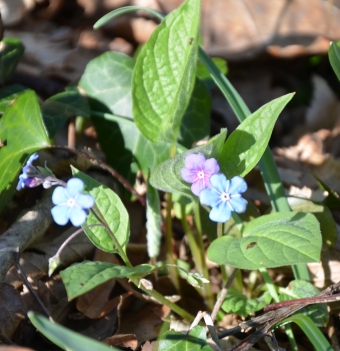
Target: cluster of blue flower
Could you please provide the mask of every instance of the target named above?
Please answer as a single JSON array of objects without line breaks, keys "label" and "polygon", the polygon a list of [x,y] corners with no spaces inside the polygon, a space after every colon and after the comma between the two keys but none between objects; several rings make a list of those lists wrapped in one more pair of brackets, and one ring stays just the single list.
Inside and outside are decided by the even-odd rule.
[{"label": "cluster of blue flower", "polygon": [[[56,187],[53,192],[52,197],[52,201],[55,206],[51,210],[52,216],[55,222],[60,225],[67,225],[69,219],[74,226],[81,226],[86,220],[89,213],[89,209],[94,206],[94,198],[89,194],[83,194],[81,193],[84,188],[84,182],[78,178],[71,178],[65,185]],[[26,164],[22,169],[22,173],[19,177],[19,181],[17,186],[17,190],[21,190],[25,187],[33,188],[42,184],[44,188],[48,188],[53,185],[63,183],[56,178],[50,170],[45,168],[46,173],[41,169],[36,168],[32,163],[39,157],[35,152],[28,160]]]},{"label": "cluster of blue flower", "polygon": [[213,221],[223,223],[230,219],[232,211],[239,213],[243,213],[246,209],[247,201],[240,195],[247,190],[247,185],[243,178],[236,176],[229,181],[224,174],[219,173],[220,168],[215,158],[211,158],[206,160],[205,156],[201,154],[189,154],[185,159],[185,168],[180,169],[183,180],[189,183],[192,183],[191,189],[194,194],[199,197],[201,204],[213,207],[208,217]]}]

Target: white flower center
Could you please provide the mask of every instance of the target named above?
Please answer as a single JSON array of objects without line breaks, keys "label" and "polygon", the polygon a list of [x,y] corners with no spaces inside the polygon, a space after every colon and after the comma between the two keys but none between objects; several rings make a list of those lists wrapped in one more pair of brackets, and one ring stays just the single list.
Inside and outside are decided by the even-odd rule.
[{"label": "white flower center", "polygon": [[68,207],[72,207],[76,206],[76,199],[74,198],[70,198],[66,201],[68,202],[66,203]]},{"label": "white flower center", "polygon": [[205,178],[204,177],[204,172],[203,171],[199,171],[198,173],[197,171],[197,177],[201,179]]},{"label": "white flower center", "polygon": [[220,198],[222,202],[226,202],[230,200],[231,197],[229,193],[225,192],[223,192],[222,194],[221,192]]}]

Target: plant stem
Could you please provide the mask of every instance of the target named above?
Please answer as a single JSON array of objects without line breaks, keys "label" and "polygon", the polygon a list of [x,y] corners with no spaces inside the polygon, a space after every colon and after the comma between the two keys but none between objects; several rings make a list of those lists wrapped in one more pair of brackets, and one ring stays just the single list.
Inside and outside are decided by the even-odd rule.
[{"label": "plant stem", "polygon": [[[203,239],[203,234],[200,215],[199,204],[198,200],[196,200],[194,204],[194,214],[198,237],[198,245],[200,252],[201,256],[202,268],[202,273],[203,277],[209,280],[210,280],[209,273],[206,264],[205,255],[205,251]],[[207,306],[210,311],[213,309],[214,305],[214,298],[210,284],[204,284],[203,287]]]},{"label": "plant stem", "polygon": [[[221,265],[221,272],[222,276],[223,284],[226,284],[228,280],[227,274],[226,267],[225,265]],[[223,223],[218,222],[217,225],[217,237],[220,238],[223,236]],[[213,319],[214,321],[214,318]]]},{"label": "plant stem", "polygon": [[201,254],[198,246],[196,242],[196,239],[193,234],[186,219],[185,209],[185,205],[181,205],[181,222],[186,236],[188,240],[191,251],[196,265],[197,269],[201,275],[203,275],[202,260]]},{"label": "plant stem", "polygon": [[[176,263],[173,255],[172,238],[172,219],[171,215],[172,205],[172,194],[167,192],[166,197],[166,222],[165,220],[166,226],[165,238],[166,244],[166,259],[168,264],[173,265]],[[177,269],[170,265],[169,272],[172,280],[178,292],[180,291],[180,283]]]}]

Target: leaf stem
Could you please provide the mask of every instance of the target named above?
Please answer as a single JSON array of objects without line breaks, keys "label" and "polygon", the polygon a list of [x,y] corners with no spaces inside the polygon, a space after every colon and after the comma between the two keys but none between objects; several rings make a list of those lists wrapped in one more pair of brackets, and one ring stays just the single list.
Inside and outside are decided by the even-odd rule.
[{"label": "leaf stem", "polygon": [[[226,267],[225,265],[220,265],[221,269],[223,284],[226,284],[228,280],[227,274]],[[223,236],[223,223],[218,222],[217,225],[217,237],[220,238]],[[213,319],[214,321],[214,318]]]},{"label": "leaf stem", "polygon": [[196,242],[196,238],[194,237],[193,233],[190,228],[186,218],[185,209],[185,205],[181,205],[181,220],[184,231],[189,243],[190,248],[197,268],[200,274],[203,275],[202,259],[200,251],[198,246]]},{"label": "leaf stem", "polygon": [[[166,227],[165,237],[166,245],[166,253],[167,263],[171,265],[175,265],[175,260],[173,255],[172,232],[172,219],[171,215],[172,205],[172,194],[170,193],[166,193],[166,217],[165,221]],[[170,265],[169,272],[172,280],[178,292],[180,291],[180,283],[177,269]]]},{"label": "leaf stem", "polygon": [[[202,268],[202,274],[205,279],[210,280],[209,274],[206,263],[205,256],[205,251],[203,239],[203,234],[200,213],[199,206],[199,201],[196,199],[194,203],[194,214],[197,232],[198,241],[198,245],[200,252],[201,256]],[[204,284],[203,286],[207,307],[211,312],[214,306],[214,298],[210,284]]]}]

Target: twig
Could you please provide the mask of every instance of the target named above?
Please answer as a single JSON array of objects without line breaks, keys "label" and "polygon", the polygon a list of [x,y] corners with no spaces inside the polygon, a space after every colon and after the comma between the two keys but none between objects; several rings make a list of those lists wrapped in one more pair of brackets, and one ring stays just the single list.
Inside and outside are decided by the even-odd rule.
[{"label": "twig", "polygon": [[228,279],[227,283],[226,284],[223,288],[220,295],[215,304],[213,310],[211,314],[212,321],[214,321],[215,320],[218,313],[228,291],[235,277],[238,270],[236,267]]},{"label": "twig", "polygon": [[340,293],[335,295],[323,297],[314,297],[295,299],[280,302],[272,304],[269,305],[264,307],[264,312],[266,312],[279,309],[280,308],[289,306],[305,304],[306,306],[311,304],[324,303],[335,302],[340,300]]},{"label": "twig", "polygon": [[97,165],[103,169],[107,171],[115,178],[130,192],[134,195],[135,195],[138,200],[144,207],[146,206],[146,202],[145,200],[133,187],[124,177],[110,166],[108,165],[104,162],[99,159],[84,152],[80,151],[76,149],[70,148],[66,146],[55,145],[51,145],[50,148],[61,149],[66,150],[77,155],[78,156],[85,158],[91,162],[92,164]]},{"label": "twig", "polygon": [[35,300],[39,306],[45,316],[48,318],[53,322],[53,320],[46,308],[39,297],[36,293],[32,286],[29,282],[26,276],[20,263],[16,263],[15,265],[17,272],[20,276],[23,282]]},{"label": "twig", "polygon": [[[238,326],[234,328],[229,329],[217,335],[220,339],[230,335],[233,335],[242,332],[247,332],[255,327],[257,329],[254,333],[248,336],[244,339],[238,344],[229,351],[244,351],[248,349],[256,343],[260,339],[270,331],[273,326],[294,313],[303,308],[309,304],[304,302],[304,303],[281,307],[279,309],[270,311],[258,317],[253,318],[250,320],[242,323]],[[332,285],[318,294],[314,297],[314,301],[318,301],[322,298],[329,297],[340,289],[340,282]],[[340,294],[337,294],[336,296],[337,298]],[[299,300],[305,300],[304,298]],[[334,298],[333,301],[337,301]]]}]

